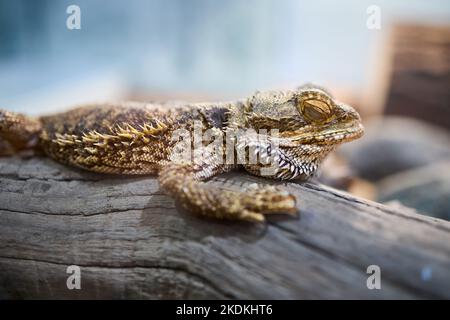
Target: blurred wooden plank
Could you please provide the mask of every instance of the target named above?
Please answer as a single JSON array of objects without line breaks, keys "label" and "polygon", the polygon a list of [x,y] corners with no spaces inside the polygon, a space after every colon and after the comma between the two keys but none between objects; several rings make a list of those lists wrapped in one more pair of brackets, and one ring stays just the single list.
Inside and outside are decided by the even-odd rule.
[{"label": "blurred wooden plank", "polygon": [[417,25],[409,24],[396,25],[392,34],[392,57],[390,82],[385,109],[386,114],[400,115],[413,117],[433,123],[450,129],[450,26]]}]

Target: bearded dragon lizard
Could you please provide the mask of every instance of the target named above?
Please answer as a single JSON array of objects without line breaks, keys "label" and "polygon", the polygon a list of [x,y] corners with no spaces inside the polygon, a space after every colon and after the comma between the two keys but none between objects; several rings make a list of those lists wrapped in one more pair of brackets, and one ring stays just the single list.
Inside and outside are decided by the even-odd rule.
[{"label": "bearded dragon lizard", "polygon": [[[224,190],[210,186],[205,180],[222,173],[241,167],[253,174],[281,180],[305,180],[312,176],[325,156],[338,145],[357,138],[364,133],[359,114],[351,107],[336,100],[323,88],[306,85],[293,90],[258,92],[246,99],[231,102],[213,103],[163,103],[159,104],[131,103],[103,104],[82,106],[63,113],[35,118],[21,114],[0,110],[0,154],[4,155],[29,150],[37,150],[62,163],[100,173],[128,175],[157,175],[160,186],[186,209],[201,216],[264,222],[264,214],[277,213],[297,214],[296,197],[275,186],[257,186],[241,192]],[[221,155],[214,155],[206,142],[200,143],[199,150],[203,157],[195,162],[177,157],[177,141],[173,134],[182,130],[192,134],[196,122],[202,123],[203,133],[207,131],[223,135],[242,128],[244,133],[233,138],[232,155],[252,147],[251,153],[266,161],[253,163],[242,161],[225,161],[225,154],[230,153],[230,149],[225,141],[218,146],[226,151]],[[254,132],[277,129],[278,136],[263,135],[268,139],[258,139]],[[268,165],[268,159],[273,170],[262,173]],[[249,128],[253,132],[245,134]],[[247,152],[245,159],[250,158]]]}]

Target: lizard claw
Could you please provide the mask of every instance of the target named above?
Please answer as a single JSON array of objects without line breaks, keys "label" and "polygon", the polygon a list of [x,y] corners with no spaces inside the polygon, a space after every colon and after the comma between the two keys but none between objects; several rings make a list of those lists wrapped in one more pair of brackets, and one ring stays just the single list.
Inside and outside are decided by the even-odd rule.
[{"label": "lizard claw", "polygon": [[239,215],[239,219],[248,221],[253,222],[265,222],[265,218],[263,214],[247,210],[243,210],[241,214]]},{"label": "lizard claw", "polygon": [[239,217],[240,219],[253,221],[257,222],[261,222],[265,221],[264,215],[276,213],[285,214],[296,216],[298,215],[298,210],[296,206],[296,198],[288,192],[279,188],[272,186],[260,186],[255,184],[250,186],[247,190],[241,197],[241,204],[244,209]]}]

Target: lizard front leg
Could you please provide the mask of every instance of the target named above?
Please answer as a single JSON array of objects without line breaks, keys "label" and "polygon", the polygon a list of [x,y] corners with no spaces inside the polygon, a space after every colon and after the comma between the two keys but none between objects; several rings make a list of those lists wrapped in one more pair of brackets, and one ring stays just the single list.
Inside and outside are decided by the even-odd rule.
[{"label": "lizard front leg", "polygon": [[265,220],[264,214],[277,213],[285,213],[294,215],[297,213],[295,197],[284,191],[272,186],[262,186],[254,185],[242,192],[225,190],[211,186],[203,180],[214,174],[230,170],[230,166],[224,166],[218,170],[217,166],[207,166],[177,163],[169,163],[159,172],[159,182],[162,188],[178,201],[184,208],[192,212],[201,216],[223,219],[238,220],[244,220],[256,222],[261,222]]}]

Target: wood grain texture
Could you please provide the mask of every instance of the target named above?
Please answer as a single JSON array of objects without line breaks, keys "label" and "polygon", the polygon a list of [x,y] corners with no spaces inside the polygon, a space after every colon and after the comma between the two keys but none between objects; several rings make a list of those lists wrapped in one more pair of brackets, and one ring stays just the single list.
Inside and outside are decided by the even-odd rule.
[{"label": "wood grain texture", "polygon": [[[300,220],[273,216],[266,226],[239,222],[225,222],[201,219],[179,210],[173,200],[162,193],[154,177],[114,177],[97,175],[65,167],[47,159],[35,158],[26,160],[3,157],[0,161],[0,298],[223,298],[288,298],[384,298],[450,298],[450,223],[356,198],[322,185],[282,183],[297,196],[301,212]],[[257,181],[271,182],[240,173],[217,177],[213,182],[232,189]],[[381,266],[382,290],[368,290],[366,268],[373,264]],[[68,265],[81,266],[81,290],[67,290],[66,285]]]}]

